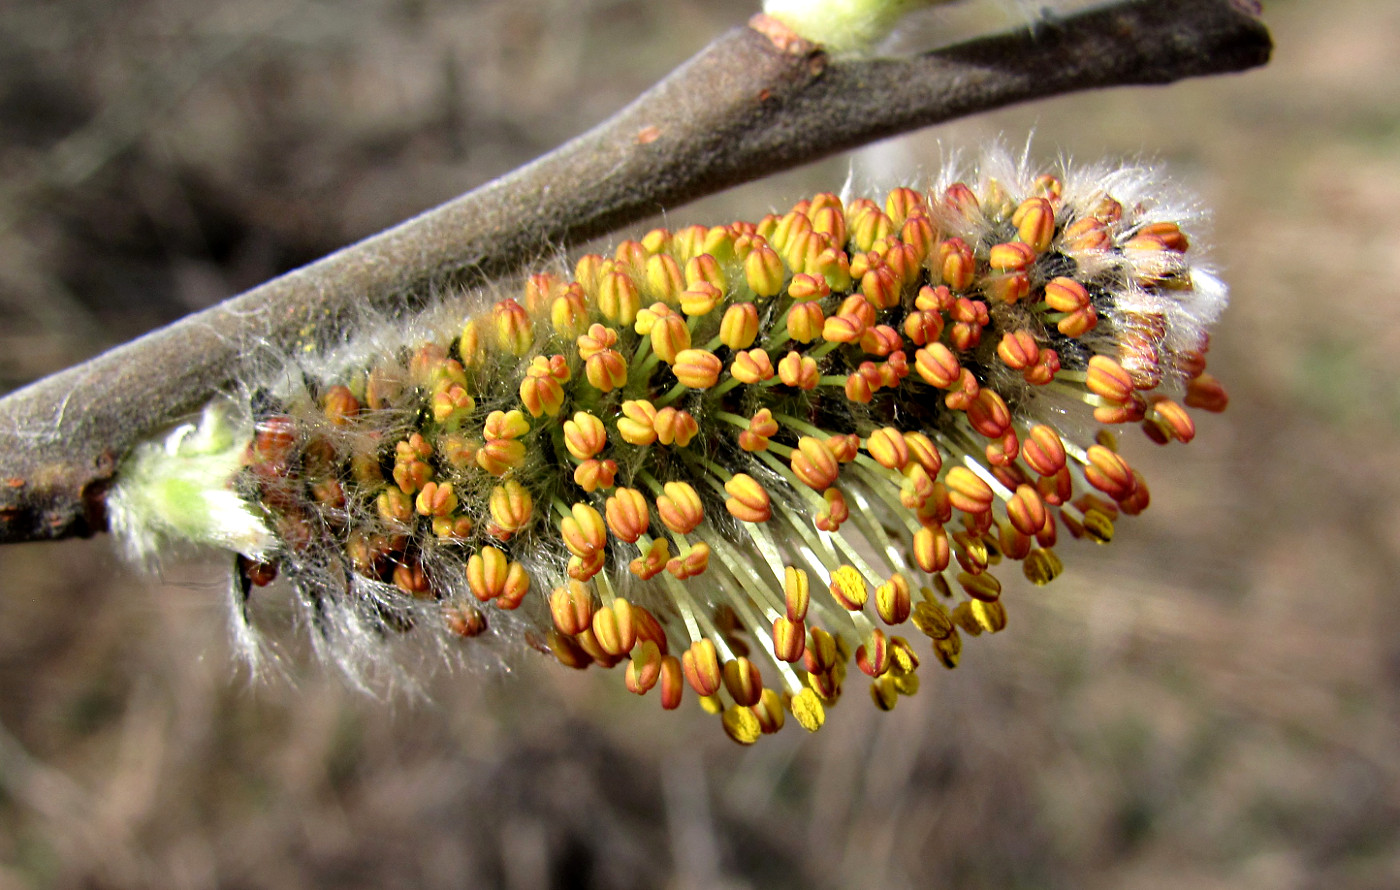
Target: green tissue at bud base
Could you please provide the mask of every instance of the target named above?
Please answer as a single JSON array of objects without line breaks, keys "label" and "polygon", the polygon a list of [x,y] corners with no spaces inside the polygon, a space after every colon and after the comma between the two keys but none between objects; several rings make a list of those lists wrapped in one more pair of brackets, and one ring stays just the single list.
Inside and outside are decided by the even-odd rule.
[{"label": "green tissue at bud base", "polygon": [[764,5],[764,12],[785,24],[800,36],[837,53],[858,53],[868,51],[885,39],[908,13],[958,0],[767,0]]},{"label": "green tissue at bud base", "polygon": [[208,405],[197,423],[182,424],[161,440],[140,445],[128,458],[120,472],[121,483],[110,494],[107,504],[112,531],[123,541],[130,555],[139,561],[153,561],[165,547],[182,541],[228,549],[256,559],[273,546],[275,539],[251,505],[233,489],[232,482],[244,464],[246,449],[253,430],[248,416],[226,399]]}]

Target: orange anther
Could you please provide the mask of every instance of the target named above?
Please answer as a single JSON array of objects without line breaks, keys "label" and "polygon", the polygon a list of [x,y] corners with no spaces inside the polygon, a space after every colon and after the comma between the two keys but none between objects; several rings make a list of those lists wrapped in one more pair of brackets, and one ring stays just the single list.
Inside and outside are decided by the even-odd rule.
[{"label": "orange anther", "polygon": [[800,481],[819,492],[823,491],[835,482],[839,473],[839,464],[828,446],[822,441],[810,436],[804,436],[799,439],[798,446],[792,453],[790,461],[793,472],[797,475]]},{"label": "orange anther", "polygon": [[629,543],[635,543],[640,536],[646,533],[650,520],[648,505],[645,498],[639,490],[619,487],[607,500],[605,506],[606,521],[609,529],[620,539]]},{"label": "orange anther", "polygon": [[688,411],[675,409],[669,406],[658,411],[654,423],[658,441],[663,445],[675,445],[679,447],[686,447],[698,433],[698,425],[695,419]]},{"label": "orange anther", "polygon": [[957,509],[973,514],[986,512],[990,509],[993,498],[993,491],[987,483],[965,466],[956,466],[948,470],[944,480],[953,505]]},{"label": "orange anther", "polygon": [[680,383],[692,389],[705,389],[715,386],[722,368],[722,361],[712,353],[698,349],[685,349],[677,355],[672,370]]},{"label": "orange anther", "polygon": [[740,473],[733,476],[725,485],[725,490],[730,496],[726,501],[726,510],[736,518],[745,522],[766,522],[772,515],[770,499],[766,490],[749,475]]},{"label": "orange anther", "polygon": [[594,609],[592,595],[584,584],[571,579],[566,584],[555,589],[550,598],[550,610],[554,625],[561,633],[572,636],[591,628]]},{"label": "orange anther", "polygon": [[659,516],[667,527],[678,534],[687,534],[694,530],[704,518],[703,508],[698,494],[692,486],[684,482],[673,481],[665,483],[664,494],[656,499]]}]

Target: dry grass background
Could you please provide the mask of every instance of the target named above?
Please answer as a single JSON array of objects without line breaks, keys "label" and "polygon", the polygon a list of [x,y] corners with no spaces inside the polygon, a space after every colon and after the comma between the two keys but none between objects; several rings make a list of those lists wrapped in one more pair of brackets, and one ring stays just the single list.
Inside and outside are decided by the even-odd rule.
[{"label": "dry grass background", "polygon": [[[1189,447],[1160,450],[1134,435],[1128,443],[1153,484],[1154,506],[1107,548],[1070,547],[1066,575],[1045,591],[1012,588],[1008,632],[972,643],[958,672],[927,672],[921,695],[880,716],[854,693],[816,737],[792,730],[740,751],[692,704],[670,716],[626,694],[617,677],[564,671],[522,651],[500,668],[436,676],[430,701],[364,698],[298,654],[289,679],[251,685],[235,668],[224,632],[219,567],[182,563],[152,581],[124,570],[102,540],[0,550],[0,888],[599,887],[1391,888],[1400,882],[1400,370],[1400,5],[1372,0],[1275,0],[1266,11],[1279,45],[1272,67],[1242,77],[1067,98],[967,121],[864,154],[858,165],[933,165],[939,148],[1037,128],[1040,153],[1155,155],[1217,207],[1214,243],[1235,297],[1211,356],[1234,401]],[[0,9],[0,387],[13,387],[310,259],[514,167],[595,122],[750,11],[747,3],[691,0],[417,0],[26,3]],[[840,159],[699,204],[695,218],[759,214],[845,177]]]}]

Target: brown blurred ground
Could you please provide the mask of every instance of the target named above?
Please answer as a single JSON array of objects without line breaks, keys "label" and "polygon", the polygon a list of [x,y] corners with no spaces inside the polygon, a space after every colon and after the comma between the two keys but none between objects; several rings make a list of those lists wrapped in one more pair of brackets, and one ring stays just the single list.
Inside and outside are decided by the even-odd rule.
[{"label": "brown blurred ground", "polygon": [[[877,155],[932,167],[938,148],[1036,129],[1040,153],[1153,155],[1167,162],[1216,208],[1215,254],[1234,288],[1234,303],[1214,341],[1211,366],[1232,388],[1230,412],[1204,420],[1192,446],[1161,451],[1133,435],[1126,446],[1153,484],[1154,507],[1107,548],[1066,547],[1067,574],[1047,590],[1010,589],[1011,628],[971,643],[958,672],[926,667],[921,695],[880,716],[854,690],[816,737],[793,729],[739,751],[691,704],[674,716],[625,694],[617,677],[567,672],[519,651],[507,672],[483,668],[434,678],[431,701],[366,699],[311,663],[290,632],[290,679],[249,685],[228,653],[218,567],[184,563],[152,581],[122,569],[103,540],[0,550],[0,888],[601,887],[1391,888],[1400,880],[1400,447],[1400,111],[1400,6],[1379,1],[1275,2],[1266,11],[1279,45],[1272,67],[1242,77],[1057,100],[943,128]],[[0,387],[10,388],[276,274],[512,168],[598,120],[751,10],[744,2],[590,0],[279,2],[30,3],[0,10]],[[698,218],[757,214],[845,178],[839,160],[701,204]]]}]

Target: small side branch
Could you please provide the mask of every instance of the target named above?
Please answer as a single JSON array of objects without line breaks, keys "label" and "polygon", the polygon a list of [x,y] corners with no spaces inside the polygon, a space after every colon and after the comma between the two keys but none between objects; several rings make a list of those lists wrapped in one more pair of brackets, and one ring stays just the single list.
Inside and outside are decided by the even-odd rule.
[{"label": "small side branch", "polygon": [[337,253],[0,399],[0,543],[87,535],[104,529],[103,495],[121,456],[138,441],[187,414],[238,379],[262,350],[289,351],[312,336],[329,336],[365,307],[411,311],[444,286],[468,285],[516,271],[560,245],[573,245],[716,191],[898,133],[1018,102],[1100,87],[1167,83],[1184,78],[1245,70],[1266,63],[1272,44],[1253,0],[1127,0],[1075,15],[1036,30],[1000,34],[909,59],[837,61],[759,17],[751,26],[727,33],[608,121],[520,170]]}]

